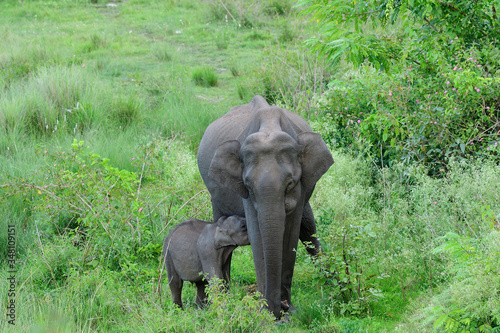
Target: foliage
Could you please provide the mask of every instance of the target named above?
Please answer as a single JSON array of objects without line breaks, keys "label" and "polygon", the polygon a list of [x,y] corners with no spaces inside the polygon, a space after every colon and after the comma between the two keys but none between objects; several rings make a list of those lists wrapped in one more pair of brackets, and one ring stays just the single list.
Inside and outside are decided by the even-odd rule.
[{"label": "foliage", "polygon": [[[184,187],[189,188],[193,182],[200,181],[193,177],[196,167],[186,168],[186,163],[193,165],[193,160],[183,156],[186,152],[176,147],[170,148],[171,143],[164,140],[152,142],[143,148],[143,154],[131,159],[141,167],[139,173],[113,167],[109,159],[104,158],[84,147],[84,142],[74,140],[70,150],[39,148],[37,155],[45,162],[45,166],[40,172],[44,176],[41,184],[19,179],[12,183],[8,184],[10,196],[15,195],[27,188],[36,191],[36,199],[32,200],[34,210],[42,212],[50,223],[43,228],[50,234],[71,237],[74,246],[81,249],[83,256],[78,260],[72,260],[71,267],[81,272],[85,272],[101,266],[124,275],[134,280],[151,279],[156,271],[141,268],[140,262],[144,260],[156,259],[161,251],[162,240],[157,237],[166,227],[152,221],[160,216],[156,210],[157,195],[150,191],[154,188],[154,183],[161,181],[163,186],[176,187],[182,190],[170,197],[170,209],[174,204],[178,207],[176,212],[169,212],[167,225],[185,210],[184,195],[192,195],[190,191],[185,191]],[[171,162],[174,157],[176,165],[168,168],[178,176],[174,183],[168,175],[164,175],[164,168]],[[187,202],[199,200],[200,208],[206,198],[186,197]],[[144,182],[149,182],[150,188],[145,190],[142,186]]]},{"label": "foliage", "polygon": [[498,146],[500,126],[500,101],[496,93],[500,87],[500,79],[491,77],[482,66],[478,67],[477,53],[468,54],[458,51],[455,62],[442,68],[440,75],[423,77],[411,67],[397,75],[378,73],[367,65],[360,70],[352,72],[331,82],[328,90],[318,98],[319,109],[315,113],[329,127],[324,134],[334,147],[350,147],[356,151],[367,153],[381,166],[390,166],[400,161],[407,164],[420,163],[427,166],[432,174],[438,175],[447,170],[447,165],[451,159],[485,156],[498,156]]},{"label": "foliage", "polygon": [[[318,183],[311,203],[318,219],[318,231],[325,254],[317,262],[319,271],[311,274],[330,300],[326,306],[334,313],[355,313],[360,316],[377,315],[393,316],[422,290],[436,290],[447,281],[446,268],[449,262],[447,258],[431,251],[441,244],[439,237],[452,232],[464,237],[481,237],[489,232],[490,225],[494,224],[492,218],[498,210],[499,170],[494,162],[479,162],[474,166],[464,163],[452,163],[446,176],[438,179],[427,176],[425,168],[411,168],[405,177],[403,165],[395,165],[392,170],[373,171],[363,159],[335,152],[333,156],[336,163]],[[369,289],[379,290],[384,297],[373,296]],[[483,216],[490,222],[485,223]]]},{"label": "foliage", "polygon": [[216,278],[211,280],[207,288],[207,292],[209,301],[209,317],[214,322],[218,323],[219,328],[214,330],[221,332],[233,332],[237,331],[254,332],[270,332],[275,320],[274,316],[270,313],[261,309],[265,306],[265,300],[257,293],[255,296],[249,295],[244,296],[242,300],[234,302],[226,291],[222,280]]},{"label": "foliage", "polygon": [[[329,228],[329,233],[322,240],[332,245],[320,255],[317,261],[321,272],[313,279],[320,285],[328,284],[332,286],[330,310],[341,316],[372,316],[371,307],[378,299],[383,297],[379,284],[379,280],[389,277],[386,273],[372,274],[374,270],[372,266],[373,260],[367,253],[369,249],[364,244],[373,242],[376,236],[370,225],[364,226],[353,221],[346,221],[344,225]],[[332,225],[332,221],[326,221],[320,218],[319,223]]]},{"label": "foliage", "polygon": [[[309,5],[303,11],[319,24],[320,34],[307,42],[313,52],[320,51],[332,64],[338,64],[342,58],[348,64],[346,75],[330,82],[328,91],[320,99],[319,115],[330,114],[324,121],[332,122],[335,129],[331,141],[337,146],[354,146],[358,151],[366,152],[381,165],[391,165],[400,160],[410,163],[421,163],[429,167],[432,174],[439,175],[451,159],[482,155],[497,147],[500,130],[500,107],[497,92],[499,88],[500,44],[494,3],[490,1],[447,1],[377,1],[373,2],[301,1],[302,6]],[[357,69],[349,70],[351,63]]]},{"label": "foliage", "polygon": [[500,234],[497,221],[497,227],[492,229],[491,233],[478,239],[450,233],[442,237],[443,244],[435,249],[433,253],[447,253],[451,259],[451,264],[448,270],[451,277],[451,283],[443,292],[435,296],[432,302],[436,305],[427,308],[428,317],[426,321],[432,323],[434,328],[441,331],[452,332],[477,331],[482,332],[492,331],[492,329],[500,327],[500,295],[499,291],[500,281]]},{"label": "foliage", "polygon": [[[109,160],[85,149],[82,142],[74,141],[69,152],[59,151],[52,152],[42,147],[38,152],[50,167],[44,171],[51,177],[46,179],[46,183],[36,187],[42,199],[36,208],[45,211],[53,222],[58,234],[67,234],[74,237],[74,244],[85,248],[82,260],[74,262],[75,268],[83,272],[101,265],[110,269],[122,271],[126,275],[139,273],[137,262],[138,257],[151,256],[156,257],[161,249],[161,245],[153,242],[151,227],[144,209],[146,205],[140,196],[140,180],[138,174],[125,170],[121,170],[110,165]],[[141,272],[147,275],[153,272]]]},{"label": "foliage", "polygon": [[487,0],[470,2],[462,0],[448,1],[425,0],[417,1],[367,1],[311,0],[304,0],[299,2],[298,6],[307,7],[303,10],[303,14],[311,14],[311,20],[319,23],[320,33],[307,42],[312,48],[326,54],[329,60],[335,63],[345,56],[352,63],[360,65],[367,61],[377,68],[388,70],[395,64],[405,63],[424,68],[432,67],[434,73],[439,73],[439,62],[449,60],[454,52],[453,43],[457,40],[464,43],[467,48],[472,47],[483,49],[496,50],[494,62],[488,70],[493,73],[499,68],[498,48],[500,44],[496,16],[495,1]]}]

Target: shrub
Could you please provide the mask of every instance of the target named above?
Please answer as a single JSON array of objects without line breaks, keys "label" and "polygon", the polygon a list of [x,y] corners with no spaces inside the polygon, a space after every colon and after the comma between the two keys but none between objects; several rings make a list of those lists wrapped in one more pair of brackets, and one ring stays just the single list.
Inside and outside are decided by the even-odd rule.
[{"label": "shrub", "polygon": [[207,87],[212,87],[217,86],[218,83],[218,79],[217,75],[212,67],[208,66],[202,66],[204,67],[199,67],[193,70],[192,77],[192,79],[196,85]]},{"label": "shrub", "polygon": [[376,268],[370,255],[373,250],[367,245],[376,241],[376,234],[371,224],[363,224],[353,220],[348,220],[340,226],[330,218],[328,212],[323,212],[318,223],[329,225],[328,231],[322,239],[326,243],[331,245],[316,259],[321,272],[314,277],[315,282],[321,285],[327,284],[331,286],[329,297],[331,310],[338,316],[352,315],[357,316],[371,316],[373,304],[383,297],[381,289],[381,280],[390,276],[386,272]]},{"label": "shrub", "polygon": [[[337,129],[335,141],[341,146],[351,145],[362,151],[367,151],[379,166],[391,165],[400,160],[410,163],[421,163],[429,167],[431,175],[439,175],[451,158],[463,158],[487,154],[498,145],[497,139],[500,128],[500,101],[496,93],[500,87],[500,40],[498,34],[494,34],[495,8],[490,1],[444,3],[423,1],[371,3],[355,2],[303,0],[300,5],[306,6],[303,13],[312,14],[310,19],[319,25],[320,33],[308,41],[308,46],[312,51],[322,53],[331,64],[340,65],[346,63],[355,67],[358,71],[348,71],[344,77],[331,82],[325,96],[321,100],[319,113],[329,113]],[[457,15],[459,8],[468,8],[465,17]]]},{"label": "shrub", "polygon": [[260,298],[258,294],[254,296],[250,295],[244,296],[242,300],[235,300],[230,294],[226,292],[221,279],[212,279],[209,284],[207,290],[208,298],[210,303],[209,308],[209,321],[217,323],[217,326],[210,329],[210,331],[223,332],[245,331],[246,332],[271,332],[274,324],[275,319],[273,315],[267,311],[263,310],[265,303],[265,299]]},{"label": "shrub", "polygon": [[[317,218],[318,230],[324,253],[318,260],[320,271],[311,273],[316,283],[330,296],[328,306],[337,315],[347,313],[363,316],[396,312],[418,293],[428,289],[436,292],[442,284],[448,281],[447,267],[449,262],[445,256],[432,251],[442,243],[439,238],[451,232],[463,237],[482,238],[490,232],[490,226],[496,223],[491,216],[497,216],[500,188],[500,170],[494,162],[450,163],[447,175],[437,179],[427,176],[425,167],[407,169],[401,164],[375,172],[366,160],[334,152],[335,163],[317,184],[315,192],[310,201]],[[483,217],[490,216],[488,223]]]},{"label": "shrub", "polygon": [[[33,201],[33,210],[42,214],[40,226],[44,233],[70,236],[74,245],[83,251],[84,255],[72,261],[73,267],[83,273],[98,266],[102,266],[126,276],[133,275],[132,279],[150,278],[154,272],[140,270],[139,259],[157,259],[162,245],[161,233],[165,231],[165,221],[159,221],[159,225],[153,222],[153,217],[160,218],[160,214],[156,212],[157,205],[168,198],[154,192],[160,190],[154,186],[159,180],[167,189],[162,189],[159,193],[169,193],[170,209],[175,209],[166,216],[167,225],[175,219],[187,217],[183,215],[189,210],[191,216],[196,216],[186,204],[190,202],[197,202],[194,212],[206,207],[208,201],[201,190],[192,184],[200,182],[194,159],[186,149],[178,147],[167,140],[155,141],[144,147],[143,154],[131,160],[141,164],[141,174],[113,167],[108,158],[103,158],[84,147],[83,142],[74,141],[70,150],[40,148],[36,154],[47,164],[40,172],[45,175],[43,183],[39,184],[19,179],[5,185],[8,190],[7,195],[15,195],[28,189],[37,192]],[[175,167],[175,181],[170,173],[165,173],[165,168]],[[149,182],[149,190],[141,189],[142,182]],[[203,212],[201,218],[207,218]]]},{"label": "shrub", "polygon": [[490,331],[497,331],[500,325],[500,232],[493,227],[491,232],[483,238],[477,238],[460,236],[454,233],[449,233],[441,238],[443,244],[435,249],[434,253],[446,253],[451,261],[447,271],[450,276],[450,285],[443,291],[432,298],[432,305],[423,310],[428,316],[424,322],[423,327],[427,323],[431,323],[435,330],[450,332],[477,331],[483,332]]},{"label": "shrub", "polygon": [[264,12],[269,15],[285,16],[291,13],[292,9],[292,2],[288,0],[267,0],[264,6]]},{"label": "shrub", "polygon": [[378,72],[371,67],[367,66],[358,71],[353,69],[329,84],[329,89],[318,98],[320,107],[316,112],[319,118],[326,116],[323,121],[328,124],[331,133],[326,133],[326,140],[338,148],[350,147],[356,151],[368,153],[379,166],[390,166],[400,161],[407,164],[420,163],[428,167],[432,175],[440,175],[451,159],[498,155],[498,138],[496,134],[500,129],[500,101],[496,93],[500,87],[500,80],[490,77],[483,67],[477,67],[476,57],[472,54],[462,53],[455,62],[443,67],[440,75],[421,76],[411,68],[397,75],[389,75]]}]

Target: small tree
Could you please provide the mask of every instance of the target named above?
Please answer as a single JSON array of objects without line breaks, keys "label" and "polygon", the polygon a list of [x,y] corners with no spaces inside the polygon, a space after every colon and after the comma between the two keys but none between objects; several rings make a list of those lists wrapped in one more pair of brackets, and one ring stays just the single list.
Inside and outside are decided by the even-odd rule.
[{"label": "small tree", "polygon": [[486,49],[493,52],[490,67],[496,71],[500,66],[500,55],[498,51],[500,44],[500,30],[496,11],[499,6],[498,1],[484,0],[471,1],[465,0],[373,0],[366,1],[346,0],[300,0],[297,6],[307,7],[301,13],[311,15],[311,20],[319,25],[319,34],[306,42],[314,50],[326,55],[332,63],[336,63],[343,57],[357,66],[368,61],[377,68],[389,71],[396,62],[402,61],[428,69],[430,60],[444,61],[446,58],[453,57],[454,49],[449,47],[455,40],[460,40],[468,47],[474,47],[480,50]]}]

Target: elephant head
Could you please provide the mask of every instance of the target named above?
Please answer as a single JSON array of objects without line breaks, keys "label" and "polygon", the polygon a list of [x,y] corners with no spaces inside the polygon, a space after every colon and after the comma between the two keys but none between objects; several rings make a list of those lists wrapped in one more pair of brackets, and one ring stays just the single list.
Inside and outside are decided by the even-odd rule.
[{"label": "elephant head", "polygon": [[235,216],[225,217],[225,216],[220,218],[217,222],[217,226],[214,237],[214,244],[217,249],[222,247],[231,246],[242,246],[249,245],[249,242],[245,218]]},{"label": "elephant head", "polygon": [[290,304],[290,289],[302,215],[304,208],[317,182],[333,163],[331,155],[320,135],[309,131],[300,131],[298,126],[289,119],[282,108],[274,107],[257,109],[247,127],[237,139],[226,141],[217,146],[210,167],[208,175],[223,187],[228,188],[242,198],[247,222],[248,233],[253,252],[259,290],[267,300],[269,310],[279,317],[281,312],[281,301]]}]

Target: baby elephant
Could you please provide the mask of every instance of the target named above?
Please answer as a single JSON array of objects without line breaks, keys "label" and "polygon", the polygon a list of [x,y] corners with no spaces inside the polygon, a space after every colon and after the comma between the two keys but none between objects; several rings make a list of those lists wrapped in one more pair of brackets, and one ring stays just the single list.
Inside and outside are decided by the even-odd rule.
[{"label": "baby elephant", "polygon": [[208,283],[204,278],[205,274],[208,280],[214,277],[220,278],[229,284],[231,258],[233,250],[238,246],[249,245],[245,218],[234,216],[223,216],[217,222],[213,223],[193,219],[185,221],[174,228],[164,241],[163,250],[163,256],[172,295],[173,302],[182,308],[181,292],[184,280],[195,283],[197,287],[196,304],[201,307],[207,299],[205,288]]}]

